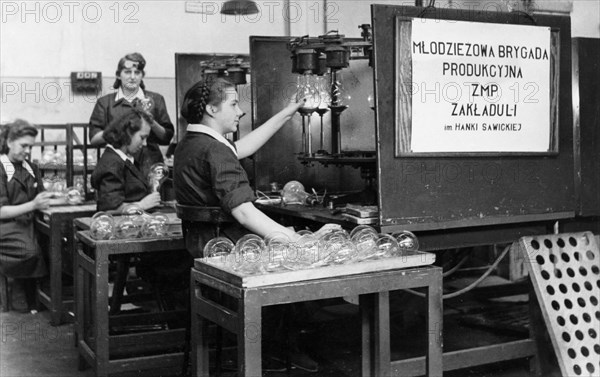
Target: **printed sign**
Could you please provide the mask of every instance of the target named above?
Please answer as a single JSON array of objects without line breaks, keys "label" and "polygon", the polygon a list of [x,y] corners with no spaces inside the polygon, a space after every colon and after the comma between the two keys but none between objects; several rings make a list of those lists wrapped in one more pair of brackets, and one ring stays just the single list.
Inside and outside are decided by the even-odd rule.
[{"label": "printed sign", "polygon": [[546,152],[550,149],[551,126],[550,108],[551,66],[551,31],[549,27],[446,21],[430,19],[414,19],[412,23],[412,120],[410,148],[412,152]]}]

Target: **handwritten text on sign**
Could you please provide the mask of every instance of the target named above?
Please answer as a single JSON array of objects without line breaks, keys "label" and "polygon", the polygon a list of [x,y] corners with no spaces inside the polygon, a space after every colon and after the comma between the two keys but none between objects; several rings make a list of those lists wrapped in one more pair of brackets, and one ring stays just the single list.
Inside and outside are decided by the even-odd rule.
[{"label": "handwritten text on sign", "polygon": [[416,18],[412,23],[412,127],[411,148],[413,152],[547,152],[550,140],[550,28],[544,27],[464,22],[449,22]]}]

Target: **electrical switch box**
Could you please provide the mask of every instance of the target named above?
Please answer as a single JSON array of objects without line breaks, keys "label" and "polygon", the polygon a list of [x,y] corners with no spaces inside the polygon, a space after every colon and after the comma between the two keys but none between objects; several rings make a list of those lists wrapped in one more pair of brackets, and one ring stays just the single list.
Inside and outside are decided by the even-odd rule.
[{"label": "electrical switch box", "polygon": [[80,71],[78,72],[71,72],[71,86],[74,93],[96,93],[101,91],[102,87],[102,72],[84,71]]}]

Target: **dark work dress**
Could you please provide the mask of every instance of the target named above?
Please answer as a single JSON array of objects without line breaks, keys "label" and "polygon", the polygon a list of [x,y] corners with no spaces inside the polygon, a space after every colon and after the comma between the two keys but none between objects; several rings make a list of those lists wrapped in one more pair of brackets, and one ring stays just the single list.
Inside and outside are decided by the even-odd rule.
[{"label": "dark work dress", "polygon": [[[207,134],[188,130],[183,139],[179,142],[174,154],[174,185],[177,202],[184,205],[201,206],[218,206],[226,213],[230,214],[233,209],[246,202],[252,202],[257,199],[249,183],[246,173],[234,152],[226,145]],[[215,236],[215,227],[211,224],[196,224],[183,221],[182,225],[188,251],[195,257],[202,257],[203,245]],[[242,234],[249,232],[238,223],[222,226],[222,233],[235,241]]]},{"label": "dark work dress", "polygon": [[[152,100],[154,104],[150,111],[156,122],[165,128],[166,134],[161,138],[151,132],[147,140],[147,146],[143,148],[140,156],[136,156],[136,163],[139,162],[138,168],[144,173],[148,172],[151,165],[158,162],[163,162],[163,157],[158,145],[168,145],[173,137],[174,133],[174,127],[167,112],[166,104],[164,98],[160,94],[148,91],[144,91],[145,95]],[[115,102],[116,93],[112,93],[99,98],[93,110],[89,123],[89,137],[90,139],[99,132],[104,130],[109,123],[123,116],[132,110],[133,104],[122,98]]]},{"label": "dark work dress", "polygon": [[121,204],[139,201],[149,194],[151,189],[146,179],[137,167],[129,161],[124,161],[112,148],[106,148],[97,164],[91,177],[91,181],[92,187],[97,191],[97,211],[108,211],[117,209]]},{"label": "dark work dress", "polygon": [[[45,262],[35,234],[33,220],[35,213],[31,212],[11,219],[0,220],[0,272],[7,277],[18,278],[37,278],[46,275],[47,271]],[[43,191],[43,185],[36,167],[29,163],[34,173],[35,178],[18,162],[11,165],[0,164],[0,207],[6,205],[19,205],[33,200],[39,192]],[[7,172],[14,168],[14,174],[9,182]]]}]

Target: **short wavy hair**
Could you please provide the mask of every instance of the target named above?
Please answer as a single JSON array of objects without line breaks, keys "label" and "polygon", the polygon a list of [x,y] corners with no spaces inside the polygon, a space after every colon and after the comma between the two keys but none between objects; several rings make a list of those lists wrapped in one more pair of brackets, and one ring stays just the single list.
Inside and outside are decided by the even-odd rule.
[{"label": "short wavy hair", "polygon": [[[145,71],[146,61],[142,54],[137,52],[133,52],[135,53],[130,53],[126,55],[119,60],[117,69],[115,73],[116,77],[115,81],[113,84],[113,89],[118,89],[122,84],[120,78],[121,71],[125,68],[125,64],[127,60],[132,61],[137,63],[138,68],[142,73],[145,77]],[[145,91],[145,85],[142,79],[140,86]]]},{"label": "short wavy hair", "polygon": [[38,130],[35,126],[28,122],[24,120],[20,119],[16,119],[16,120],[0,127],[0,154],[7,154],[9,151],[8,142],[13,141],[20,138],[24,136],[31,136],[35,138],[38,134]]},{"label": "short wavy hair", "polygon": [[141,129],[144,121],[152,125],[152,118],[146,113],[140,110],[133,108],[132,110],[119,118],[113,120],[105,129],[103,133],[103,137],[107,143],[111,145],[115,148],[120,148],[131,143],[132,136]]}]

